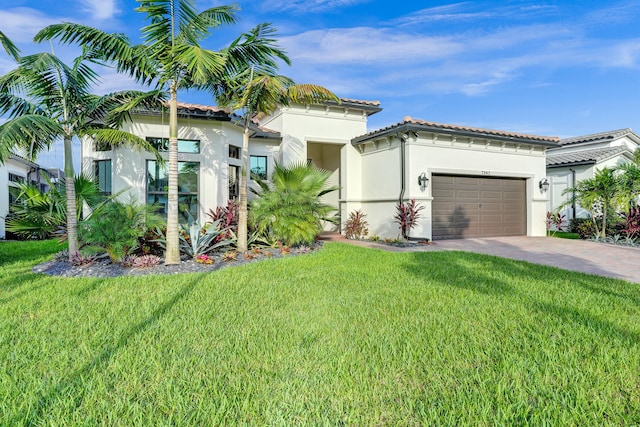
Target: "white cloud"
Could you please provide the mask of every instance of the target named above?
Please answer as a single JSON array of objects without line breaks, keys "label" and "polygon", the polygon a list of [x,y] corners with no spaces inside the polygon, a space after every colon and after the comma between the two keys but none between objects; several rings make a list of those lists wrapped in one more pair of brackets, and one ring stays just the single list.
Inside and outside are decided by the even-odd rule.
[{"label": "white cloud", "polygon": [[271,11],[290,11],[296,13],[313,13],[337,9],[367,2],[370,0],[268,0],[263,3],[263,9]]},{"label": "white cloud", "polygon": [[91,15],[93,19],[100,21],[107,20],[112,18],[120,12],[120,10],[117,6],[117,0],[84,0],[80,3],[83,5],[83,9]]},{"label": "white cloud", "polygon": [[31,42],[35,34],[45,26],[60,22],[65,19],[48,16],[37,10],[30,8],[13,8],[11,9],[0,10],[0,22],[2,22],[2,30],[13,42],[18,43]]},{"label": "white cloud", "polygon": [[446,37],[433,37],[416,34],[399,32],[394,30],[363,27],[352,28],[308,31],[294,36],[280,38],[282,44],[294,60],[315,63],[347,64],[352,63],[364,64],[375,63],[385,63],[390,67],[401,66],[401,63],[396,64],[392,61],[402,60],[406,62],[414,62],[445,57],[462,50],[463,46]]}]

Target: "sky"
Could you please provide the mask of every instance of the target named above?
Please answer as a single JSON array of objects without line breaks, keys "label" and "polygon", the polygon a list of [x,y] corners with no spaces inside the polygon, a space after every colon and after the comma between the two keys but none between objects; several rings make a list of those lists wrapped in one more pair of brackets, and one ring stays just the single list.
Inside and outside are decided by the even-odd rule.
[{"label": "sky", "polygon": [[[280,72],[298,82],[324,85],[342,98],[380,101],[383,111],[369,117],[369,131],[400,122],[406,116],[429,121],[550,136],[570,137],[630,127],[640,133],[640,27],[640,6],[636,0],[604,1],[433,1],[393,2],[385,0],[238,0],[237,23],[214,33],[203,45],[211,49],[220,49],[240,34],[260,23],[268,22],[278,29],[278,41],[292,59],[292,66],[283,66]],[[35,33],[44,26],[65,21],[82,23],[110,32],[125,33],[133,42],[140,42],[140,28],[145,25],[144,15],[133,10],[138,4],[132,0],[0,0],[0,29],[20,47],[24,54],[53,49],[61,57],[71,59],[77,51],[75,47],[31,43]],[[102,70],[103,80],[94,90],[99,93],[134,87],[133,83],[111,70]],[[208,94],[191,91],[179,94],[179,101],[216,105]],[[62,166],[62,151],[57,149],[40,157],[39,161],[46,166]],[[198,10],[231,3],[215,0],[197,0]],[[0,74],[8,71],[15,66],[6,55],[0,55]]]}]

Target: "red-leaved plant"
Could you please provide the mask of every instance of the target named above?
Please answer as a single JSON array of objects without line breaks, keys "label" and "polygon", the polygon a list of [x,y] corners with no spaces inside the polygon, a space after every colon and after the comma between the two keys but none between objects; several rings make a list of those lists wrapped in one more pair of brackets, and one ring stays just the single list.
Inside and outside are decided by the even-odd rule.
[{"label": "red-leaved plant", "polygon": [[345,223],[345,237],[348,239],[360,239],[364,237],[368,234],[368,222],[364,218],[367,216],[360,210],[356,210],[349,213],[349,217]]},{"label": "red-leaved plant", "polygon": [[627,213],[621,213],[623,220],[620,226],[622,232],[626,235],[627,239],[632,239],[637,238],[640,234],[640,205],[635,207],[631,207]]},{"label": "red-leaved plant", "polygon": [[212,222],[219,221],[219,229],[222,230],[229,229],[225,232],[216,237],[213,243],[216,243],[223,240],[227,240],[232,238],[234,234],[237,234],[238,226],[238,214],[239,206],[234,200],[229,200],[226,206],[220,206],[216,207],[215,212],[213,209],[209,209],[207,215],[211,220]]},{"label": "red-leaved plant", "polygon": [[409,202],[403,203],[399,202],[396,206],[396,214],[394,217],[394,221],[400,226],[402,237],[408,240],[408,232],[417,225],[417,221],[420,217],[420,213],[425,207],[417,203],[415,199],[411,199]]}]

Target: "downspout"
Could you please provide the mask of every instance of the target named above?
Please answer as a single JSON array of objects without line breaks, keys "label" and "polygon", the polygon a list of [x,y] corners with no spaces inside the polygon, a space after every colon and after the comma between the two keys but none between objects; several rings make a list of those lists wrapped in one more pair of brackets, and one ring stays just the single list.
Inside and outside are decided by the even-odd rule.
[{"label": "downspout", "polygon": [[409,137],[408,132],[403,134],[398,134],[400,141],[400,187],[399,204],[403,203],[406,188],[405,177],[406,163],[405,154],[406,150],[405,146],[406,142]]},{"label": "downspout", "polygon": [[[400,187],[399,204],[403,204],[406,187],[406,143],[410,136],[409,132],[405,132],[407,133],[397,134],[397,136],[400,140]],[[407,235],[403,235],[403,238],[407,240],[422,241],[429,241],[430,239],[423,237],[410,237]],[[415,132],[413,132],[416,137],[419,135]]]},{"label": "downspout", "polygon": [[[572,219],[576,219],[576,209],[575,194],[575,190],[574,190],[572,192]],[[575,189],[576,177],[576,170],[572,168],[569,168],[572,174],[572,183],[571,188]]]}]

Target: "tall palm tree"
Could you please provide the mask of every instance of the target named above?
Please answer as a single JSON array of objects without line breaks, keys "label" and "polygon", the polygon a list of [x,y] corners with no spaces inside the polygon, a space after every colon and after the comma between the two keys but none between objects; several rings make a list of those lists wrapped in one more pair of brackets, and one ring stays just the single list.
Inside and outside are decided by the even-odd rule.
[{"label": "tall palm tree", "polygon": [[214,95],[220,104],[241,112],[244,127],[243,134],[243,143],[241,155],[243,169],[241,175],[239,185],[238,237],[237,249],[242,252],[247,251],[248,227],[248,210],[247,187],[249,171],[248,165],[249,133],[249,124],[254,117],[268,116],[274,112],[278,107],[287,106],[292,103],[297,104],[317,104],[331,100],[340,103],[339,98],[329,90],[321,86],[310,84],[297,84],[290,78],[280,75],[275,75],[268,70],[261,69],[256,71],[255,67],[242,69],[223,84],[213,88]]},{"label": "tall palm tree", "polygon": [[195,7],[195,0],[135,0],[140,4],[136,11],[146,14],[148,25],[142,28],[143,45],[133,45],[121,34],[109,34],[93,28],[77,24],[67,23],[47,27],[36,36],[36,40],[59,38],[61,42],[89,46],[102,53],[102,58],[107,61],[113,61],[119,71],[126,72],[137,80],[146,83],[153,83],[169,95],[168,201],[165,264],[179,264],[178,183],[178,149],[177,92],[183,89],[204,89],[223,80],[225,74],[244,68],[251,64],[258,64],[266,69],[275,69],[278,60],[289,61],[284,52],[275,45],[273,40],[267,37],[271,31],[269,25],[260,25],[246,36],[237,38],[227,47],[217,52],[201,47],[201,41],[210,36],[212,31],[222,26],[235,23],[235,6],[213,7],[199,13]]},{"label": "tall palm tree", "polygon": [[64,148],[64,167],[66,187],[66,224],[70,257],[78,250],[76,202],[72,153],[72,142],[75,138],[92,137],[97,143],[109,145],[126,144],[150,150],[154,150],[145,140],[120,130],[121,125],[129,118],[129,110],[137,105],[158,102],[155,93],[145,94],[135,91],[126,91],[100,96],[90,93],[92,85],[98,82],[98,75],[89,65],[96,60],[95,52],[90,49],[83,49],[83,53],[68,66],[52,53],[41,53],[18,58],[18,67],[0,78],[0,115],[6,115],[8,120],[0,126],[0,163],[2,154],[19,148],[28,153],[29,159],[35,159],[38,153],[51,147],[57,140],[62,139]]},{"label": "tall palm tree", "polygon": [[[593,221],[596,231],[596,235],[602,237],[606,237],[606,231],[608,215],[619,203],[620,199],[620,186],[614,169],[606,168],[596,170],[594,176],[577,182],[575,186],[564,190],[563,195],[572,195],[568,201],[563,205],[568,205],[577,203],[589,212]],[[601,214],[602,221],[599,228],[596,218]]]}]

